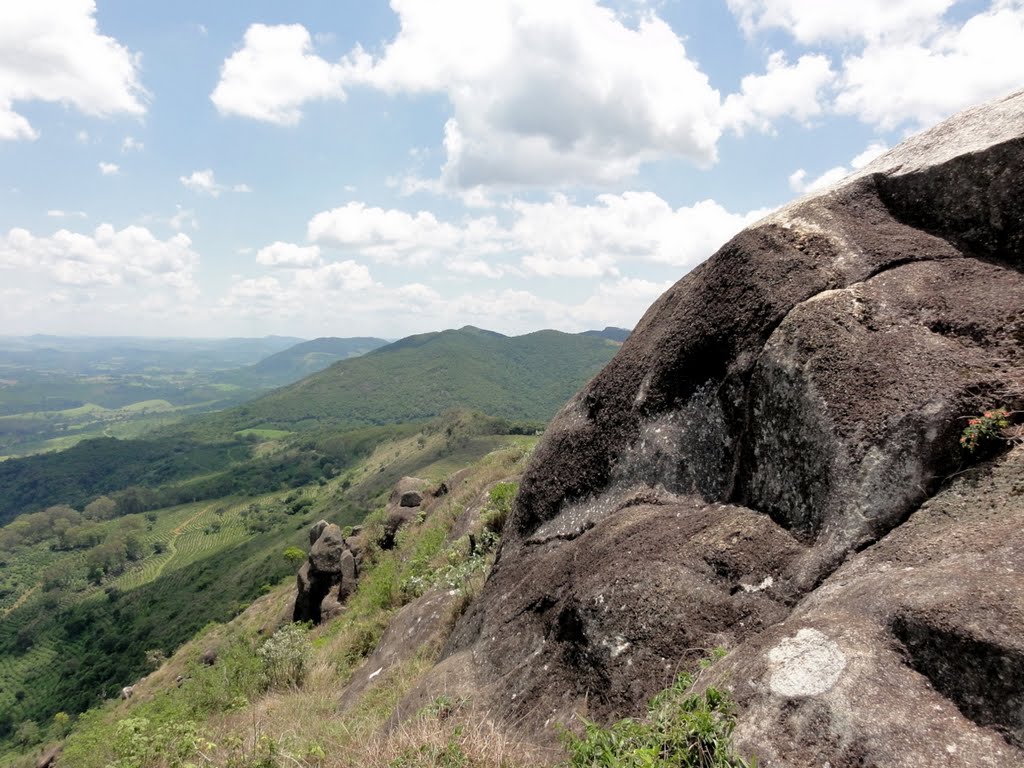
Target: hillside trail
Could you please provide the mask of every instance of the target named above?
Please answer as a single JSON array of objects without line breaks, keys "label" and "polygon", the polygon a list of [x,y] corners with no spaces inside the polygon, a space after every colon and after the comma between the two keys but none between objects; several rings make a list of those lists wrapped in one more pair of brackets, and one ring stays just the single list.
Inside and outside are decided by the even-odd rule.
[{"label": "hillside trail", "polygon": [[152,577],[147,581],[152,581],[159,577],[166,568],[169,563],[173,562],[178,553],[176,542],[179,537],[186,531],[187,531],[196,520],[211,510],[214,505],[211,504],[204,507],[172,530],[172,535],[167,541],[168,555],[159,565],[156,569]]},{"label": "hillside trail", "polygon": [[27,590],[10,606],[1,613],[0,614],[0,619],[5,618],[26,603],[31,596],[42,586],[43,582],[39,581]]}]

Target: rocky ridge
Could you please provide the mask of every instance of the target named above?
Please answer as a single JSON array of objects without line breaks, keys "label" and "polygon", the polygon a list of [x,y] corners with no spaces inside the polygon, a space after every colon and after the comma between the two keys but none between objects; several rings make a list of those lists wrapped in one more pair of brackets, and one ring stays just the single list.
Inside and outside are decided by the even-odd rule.
[{"label": "rocky ridge", "polygon": [[994,406],[1024,408],[1024,101],[1024,92],[966,112],[906,142],[835,187],[785,207],[738,235],[658,299],[612,361],[561,410],[531,461],[485,591],[455,628],[442,661],[407,702],[409,708],[438,690],[463,691],[479,706],[540,741],[554,739],[553,723],[570,723],[577,712],[605,720],[638,712],[649,697],[717,645],[731,650],[707,677],[732,690],[739,705],[738,746],[766,766],[1016,766],[1024,762],[1024,589],[1018,566],[1024,557],[1024,447],[972,466],[957,441],[967,418]]}]

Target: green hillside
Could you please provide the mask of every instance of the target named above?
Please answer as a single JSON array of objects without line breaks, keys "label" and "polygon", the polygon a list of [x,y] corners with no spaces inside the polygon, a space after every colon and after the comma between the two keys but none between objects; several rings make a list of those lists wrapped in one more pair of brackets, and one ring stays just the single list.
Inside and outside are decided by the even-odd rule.
[{"label": "green hillside", "polygon": [[[519,457],[535,443],[536,437],[500,434],[501,421],[461,411],[415,428],[370,429],[369,444],[358,448],[361,457],[339,466],[324,465],[324,474],[298,487],[281,485],[271,492],[225,494],[217,498],[154,509],[144,514],[125,514],[111,501],[79,511],[63,505],[22,517],[0,530],[0,765],[6,765],[14,733],[23,722],[38,724],[44,735],[59,711],[74,715],[108,698],[151,668],[152,657],[171,653],[210,621],[226,621],[283,578],[291,586],[295,565],[281,554],[289,547],[306,546],[308,525],[322,517],[342,525],[356,524],[383,501],[395,481],[411,473],[435,483],[496,449],[509,448]],[[297,458],[293,448],[266,442],[259,449],[272,452],[256,460],[292,465]],[[323,449],[338,454],[354,451],[352,434],[321,438]],[[227,471],[244,474],[251,465],[241,462]],[[394,438],[378,439],[385,430]]]},{"label": "green hillside", "polygon": [[339,338],[334,337],[323,337],[300,343],[272,355],[252,365],[228,372],[219,377],[221,381],[245,387],[278,387],[295,381],[322,370],[337,361],[359,356],[386,345],[387,340],[370,337]]},{"label": "green hillside", "polygon": [[608,362],[619,346],[606,339],[545,330],[513,338],[468,326],[461,329],[411,336],[354,359],[341,361],[316,374],[242,406],[198,419],[183,428],[196,434],[223,436],[246,429],[273,429],[300,431],[328,427],[353,427],[402,422],[433,417],[453,407],[473,408],[508,419],[550,419],[563,403]]}]

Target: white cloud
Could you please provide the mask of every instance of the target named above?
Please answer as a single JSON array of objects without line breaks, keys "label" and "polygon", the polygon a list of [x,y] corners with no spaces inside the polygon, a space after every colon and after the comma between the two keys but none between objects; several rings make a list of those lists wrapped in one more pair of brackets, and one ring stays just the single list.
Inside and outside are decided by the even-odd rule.
[{"label": "white cloud", "polygon": [[117,231],[111,224],[101,224],[91,235],[76,233],[63,229],[48,237],[37,237],[27,230],[16,227],[0,238],[0,269],[12,269],[41,275],[60,285],[79,287],[137,284],[157,285],[187,294],[196,292],[193,274],[199,263],[199,256],[192,248],[191,240],[185,234],[178,234],[166,240],[160,240],[144,227],[130,226]]},{"label": "white cloud", "polygon": [[877,141],[870,144],[867,148],[852,159],[850,164],[853,169],[858,170],[867,165],[878,157],[888,151],[889,147],[883,142]]},{"label": "white cloud", "polygon": [[232,188],[233,191],[239,193],[249,193],[253,190],[246,184],[243,183],[239,184],[235,184]]},{"label": "white cloud", "polygon": [[653,192],[626,192],[620,195],[606,194],[598,196],[594,205],[575,205],[562,195],[544,203],[514,203],[513,208],[518,215],[512,229],[515,247],[524,252],[523,265],[529,272],[542,275],[566,274],[585,275],[618,274],[615,265],[632,262],[659,263],[688,270],[707,258],[734,234],[767,213],[767,209],[741,214],[731,213],[713,200],[703,200],[691,206],[675,209]]},{"label": "white cloud", "polygon": [[191,176],[183,176],[179,177],[180,183],[187,188],[197,193],[209,195],[213,197],[218,197],[223,189],[222,185],[218,184],[215,179],[214,172],[210,169],[192,171]]},{"label": "white cloud", "polygon": [[400,17],[400,32],[377,58],[357,48],[346,59],[348,79],[390,92],[445,92],[455,111],[445,128],[443,179],[448,187],[612,181],[633,175],[643,162],[665,155],[680,156],[706,166],[716,159],[718,96],[671,27],[652,13],[644,13],[636,27],[627,27],[615,13],[591,0],[570,0],[554,3],[543,0],[504,0],[484,4],[471,0],[442,0],[428,5],[410,0],[397,0],[391,4]]},{"label": "white cloud", "polygon": [[1014,1],[1002,2],[997,1],[991,10],[973,16],[960,27],[940,27],[925,39],[871,44],[861,53],[845,59],[840,91],[834,103],[838,112],[856,116],[863,121],[889,130],[907,122],[916,127],[934,123],[967,106],[1003,95],[1020,87],[1024,80],[1024,4]]},{"label": "white cloud", "polygon": [[475,0],[438,0],[432,4],[395,0],[391,5],[399,17],[400,31],[377,58],[358,47],[337,64],[315,55],[309,33],[303,26],[250,26],[243,47],[224,62],[220,80],[211,97],[221,111],[281,124],[298,123],[305,104],[316,99],[343,99],[345,87],[361,85],[393,93],[441,92],[447,96],[455,112],[445,127],[443,180],[449,188],[470,188],[482,185],[612,181],[635,174],[642,162],[666,155],[680,156],[706,166],[716,160],[719,97],[670,26],[652,13],[644,13],[635,27],[626,25],[613,11],[591,0],[497,0],[483,5]]},{"label": "white cloud", "polygon": [[58,218],[72,217],[86,219],[88,215],[83,211],[66,211],[58,209],[51,209],[46,212],[47,217]]},{"label": "white cloud", "polygon": [[194,210],[184,208],[180,205],[176,205],[176,212],[167,222],[170,227],[175,231],[179,231],[183,229],[187,226],[194,230],[198,230],[199,226],[195,214]]},{"label": "white cloud", "polygon": [[575,204],[562,194],[543,202],[511,201],[501,216],[489,215],[446,222],[424,211],[413,214],[401,210],[370,207],[358,202],[314,215],[308,226],[309,241],[389,264],[420,264],[442,261],[451,273],[497,278],[512,270],[509,260],[518,260],[521,273],[549,277],[596,277],[619,274],[619,264],[634,262],[654,263],[689,269],[707,257],[739,230],[766,213],[767,209],[736,215],[710,199],[676,209],[652,192],[626,192],[620,195],[604,194],[588,205]]},{"label": "white cloud", "polygon": [[114,163],[104,162],[98,162],[98,167],[102,175],[116,175],[119,173],[120,169],[119,165]]},{"label": "white cloud", "polygon": [[69,105],[86,114],[102,117],[117,114],[142,115],[145,111],[143,100],[146,94],[138,79],[139,58],[113,38],[100,34],[95,17],[96,9],[93,0],[35,0],[31,2],[5,2],[0,5],[0,50],[8,54],[0,57],[0,140],[35,139],[38,134],[25,117],[14,110],[18,102],[41,101]]},{"label": "white cloud", "polygon": [[439,221],[432,213],[421,211],[414,215],[400,210],[369,207],[360,202],[350,202],[345,206],[316,214],[308,224],[308,238],[313,242],[340,248],[353,248],[377,260],[388,263],[425,263],[434,259],[441,253],[451,250],[461,239],[457,227]]},{"label": "white cloud", "polygon": [[332,65],[313,53],[309,32],[299,24],[275,26],[254,23],[246,31],[242,48],[231,55],[222,65],[219,81],[210,98],[222,114],[232,114],[284,125],[296,124],[301,119],[301,108],[309,101],[324,99],[344,99],[341,65]]},{"label": "white cloud", "polygon": [[259,250],[256,256],[257,263],[267,266],[296,267],[307,267],[320,263],[320,246],[300,246],[290,243],[277,241]]},{"label": "white cloud", "polygon": [[820,116],[824,110],[825,91],[837,77],[827,56],[818,54],[801,56],[796,64],[789,65],[782,50],[769,56],[766,73],[762,75],[748,75],[741,80],[741,93],[728,95],[723,104],[721,120],[723,124],[742,134],[745,127],[750,126],[762,131],[770,131],[774,121],[781,117],[787,116],[806,124],[812,118]]},{"label": "white cloud", "polygon": [[820,0],[727,0],[727,4],[748,36],[760,31],[775,28],[785,30],[801,43],[810,44],[828,41],[877,40],[884,36],[903,36],[933,26],[957,0],[860,0],[856,2],[824,2]]},{"label": "white cloud", "polygon": [[144,149],[144,143],[135,139],[133,136],[126,136],[122,142],[122,152],[141,151]]},{"label": "white cloud", "polygon": [[837,166],[826,171],[816,178],[809,181],[807,172],[801,168],[791,174],[788,178],[790,189],[799,194],[816,192],[826,188],[840,181],[855,170],[860,169],[888,150],[888,145],[875,141],[850,161],[850,168],[843,166]]}]

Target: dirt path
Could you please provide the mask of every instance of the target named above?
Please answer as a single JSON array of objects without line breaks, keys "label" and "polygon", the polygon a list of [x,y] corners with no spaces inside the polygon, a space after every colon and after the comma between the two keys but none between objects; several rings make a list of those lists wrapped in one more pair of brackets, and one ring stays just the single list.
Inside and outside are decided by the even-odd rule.
[{"label": "dirt path", "polygon": [[0,618],[5,618],[14,611],[26,603],[29,598],[42,586],[42,581],[35,584],[25,592],[9,607],[0,614]]}]

